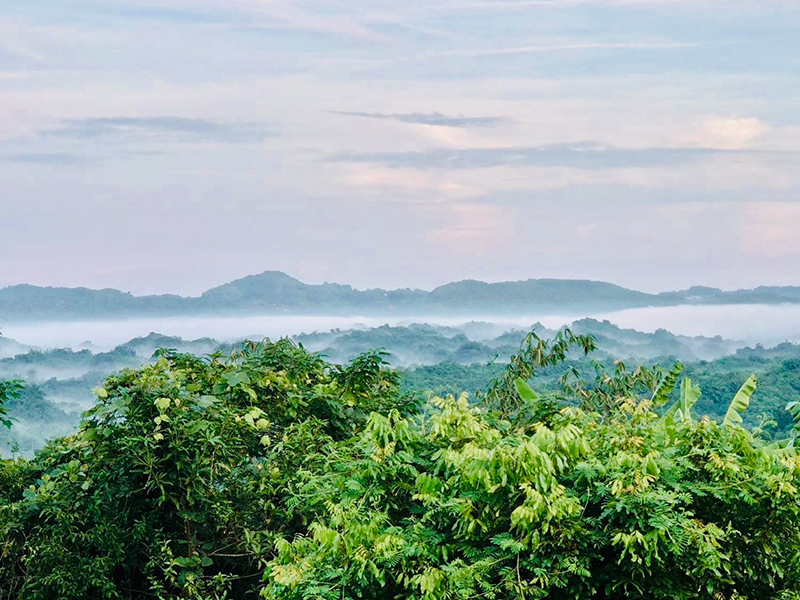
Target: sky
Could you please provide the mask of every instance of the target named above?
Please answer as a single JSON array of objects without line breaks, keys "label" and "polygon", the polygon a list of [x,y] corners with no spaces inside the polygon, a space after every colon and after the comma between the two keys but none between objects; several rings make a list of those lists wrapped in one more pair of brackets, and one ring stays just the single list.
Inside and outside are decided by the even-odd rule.
[{"label": "sky", "polygon": [[701,284],[733,289],[763,285],[800,285],[800,2],[794,0],[207,0],[0,0],[0,284],[113,287],[138,293],[194,294],[238,277],[278,269],[311,284],[332,281],[363,287],[430,287],[466,278],[497,281],[555,277],[604,280],[649,292]]}]

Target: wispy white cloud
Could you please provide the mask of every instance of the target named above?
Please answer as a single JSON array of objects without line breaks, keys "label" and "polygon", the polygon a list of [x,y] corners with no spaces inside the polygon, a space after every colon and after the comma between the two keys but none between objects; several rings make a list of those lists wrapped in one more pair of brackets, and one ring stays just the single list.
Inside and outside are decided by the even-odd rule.
[{"label": "wispy white cloud", "polygon": [[697,130],[685,138],[685,142],[690,144],[708,148],[716,148],[728,150],[742,150],[750,147],[751,143],[769,130],[769,126],[757,117],[720,117],[712,116],[699,119]]},{"label": "wispy white cloud", "polygon": [[549,53],[564,51],[609,50],[644,50],[677,49],[695,48],[702,44],[696,43],[668,42],[581,42],[579,43],[564,43],[509,47],[477,49],[451,50],[441,52],[442,56],[476,57],[485,56],[495,56]]}]

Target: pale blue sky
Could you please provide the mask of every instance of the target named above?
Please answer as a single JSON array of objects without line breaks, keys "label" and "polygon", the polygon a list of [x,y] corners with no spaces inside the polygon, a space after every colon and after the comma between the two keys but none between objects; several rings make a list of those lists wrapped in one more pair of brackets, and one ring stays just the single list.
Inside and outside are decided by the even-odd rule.
[{"label": "pale blue sky", "polygon": [[731,288],[800,282],[800,1],[607,0],[342,0],[338,1],[230,0],[0,0],[0,284],[86,285],[149,292],[194,293],[239,276],[277,268],[308,282],[339,281],[362,287],[429,287],[455,279],[593,278],[653,291],[703,284]]}]

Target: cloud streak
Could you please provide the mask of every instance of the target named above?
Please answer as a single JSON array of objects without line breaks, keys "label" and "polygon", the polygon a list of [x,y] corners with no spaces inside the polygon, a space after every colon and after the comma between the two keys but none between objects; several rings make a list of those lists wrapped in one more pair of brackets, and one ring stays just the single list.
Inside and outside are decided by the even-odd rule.
[{"label": "cloud streak", "polygon": [[449,116],[438,112],[424,113],[394,113],[390,114],[373,112],[328,111],[338,115],[394,121],[412,124],[417,124],[458,128],[485,127],[497,127],[513,124],[513,120],[507,117],[497,116],[481,116],[477,117],[457,116]]},{"label": "cloud streak", "polygon": [[72,119],[63,121],[62,127],[42,132],[47,136],[64,139],[83,140],[155,141],[159,142],[192,143],[253,144],[262,142],[279,134],[257,123],[240,123],[215,120],[165,116],[156,117],[125,117]]},{"label": "cloud streak", "polygon": [[497,48],[458,50],[445,51],[440,53],[441,56],[468,57],[519,55],[557,52],[564,51],[611,50],[661,50],[670,49],[674,50],[694,48],[701,44],[695,43],[665,42],[580,42],[582,43],[550,44]]},{"label": "cloud streak", "polygon": [[[602,145],[595,142],[584,142],[575,144],[556,144],[526,147],[479,148],[453,149],[436,148],[424,151],[344,153],[329,156],[326,160],[332,162],[378,164],[393,168],[438,169],[473,169],[503,166],[514,167],[563,167],[586,170],[675,166],[686,164],[707,157],[741,154],[753,154],[757,151],[734,150],[715,148],[620,148]],[[770,152],[756,152],[760,154],[777,154]]]},{"label": "cloud streak", "polygon": [[83,164],[86,162],[85,158],[76,154],[68,153],[23,153],[25,154],[0,155],[0,162],[18,163],[45,166],[75,166]]}]

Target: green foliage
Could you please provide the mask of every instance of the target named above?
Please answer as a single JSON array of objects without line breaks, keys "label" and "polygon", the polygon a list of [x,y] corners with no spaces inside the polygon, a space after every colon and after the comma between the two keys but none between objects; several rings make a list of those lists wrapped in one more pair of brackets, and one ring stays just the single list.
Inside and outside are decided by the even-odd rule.
[{"label": "green foliage", "polygon": [[[573,323],[573,332],[596,338],[599,349],[588,357],[576,350],[569,353],[565,361],[536,368],[536,378],[530,382],[538,394],[548,397],[562,390],[564,375],[571,386],[584,381],[585,393],[597,392],[590,401],[598,403],[597,410],[607,410],[607,385],[600,380],[608,377],[614,386],[619,380],[614,373],[620,365],[607,368],[597,363],[623,359],[622,366],[652,360],[668,366],[676,360],[685,361],[687,373],[704,391],[693,411],[722,421],[732,397],[751,373],[759,375],[759,391],[752,397],[750,409],[743,414],[744,424],[776,439],[789,434],[793,421],[785,406],[800,396],[800,347],[786,342],[768,350],[760,347],[741,349],[732,356],[697,362],[698,357],[714,358],[733,351],[736,343],[718,338],[676,336],[664,330],[644,333],[618,327],[607,321],[584,319]],[[344,364],[373,348],[385,348],[392,365],[421,365],[401,370],[401,390],[422,399],[435,395],[443,397],[486,390],[503,371],[505,361],[517,352],[526,333],[517,329],[492,338],[498,331],[496,325],[472,322],[458,327],[412,324],[406,327],[383,326],[366,330],[338,330],[300,335],[293,338],[309,349],[321,352],[329,361]],[[91,390],[101,385],[108,373],[152,361],[153,351],[160,347],[201,355],[218,350],[229,352],[232,347],[207,338],[191,341],[155,334],[129,341],[109,352],[94,354],[88,350],[74,351],[62,349],[33,351],[0,360],[0,378],[26,379],[27,388],[23,396],[7,405],[8,416],[18,421],[13,430],[0,432],[0,449],[5,450],[8,441],[28,454],[44,445],[45,440],[74,431],[79,419],[78,409],[85,409],[94,400]],[[533,330],[543,339],[557,334],[536,323]],[[0,337],[0,350],[26,347]],[[645,372],[633,370],[626,376],[647,378]],[[657,405],[677,398],[676,390],[670,398],[656,398]],[[658,378],[660,370],[650,369]]]},{"label": "green foliage", "polygon": [[19,396],[23,388],[22,382],[15,380],[11,380],[9,381],[0,381],[0,426],[4,426],[7,428],[11,428],[12,423],[10,418],[8,418],[7,405]]},{"label": "green foliage", "polygon": [[701,391],[699,387],[693,383],[691,379],[687,377],[681,383],[679,400],[676,405],[675,420],[682,422],[689,422],[692,420],[691,411],[701,396]]},{"label": "green foliage", "polygon": [[737,427],[722,427],[708,420],[681,422],[669,437],[649,400],[622,399],[609,419],[574,408],[564,408],[549,422],[522,428],[490,423],[482,412],[462,399],[435,400],[438,410],[425,420],[375,415],[353,444],[337,448],[325,473],[309,476],[300,493],[316,518],[305,534],[277,542],[277,557],[269,563],[262,595],[269,600],[312,598],[414,599],[475,598],[771,598],[800,592],[800,569],[796,556],[800,537],[797,459],[782,460],[765,452],[747,431]]},{"label": "green foliage", "polygon": [[595,341],[591,336],[577,335],[566,329],[557,333],[552,340],[544,340],[534,332],[529,333],[523,341],[520,351],[511,358],[503,374],[491,383],[486,393],[481,395],[480,401],[483,405],[504,418],[515,414],[521,407],[521,398],[517,390],[517,381],[521,378],[524,382],[534,376],[538,370],[563,363],[572,350],[587,354],[595,349]]},{"label": "green foliage", "polygon": [[[735,396],[724,424],[691,416],[701,396],[697,385],[674,369],[593,365],[593,380],[571,361],[593,349],[593,339],[565,331],[549,342],[531,335],[500,377],[472,404],[467,396],[433,398],[424,409],[399,391],[399,374],[388,369],[382,352],[368,352],[345,366],[332,365],[289,341],[251,343],[203,358],[164,349],[151,365],[110,376],[95,392],[98,400],[74,435],[52,442],[32,460],[0,460],[0,588],[3,600],[188,598],[193,599],[339,600],[596,599],[787,599],[800,597],[800,459],[789,440],[771,446],[743,426],[741,415],[755,389],[754,380]],[[535,376],[545,373],[562,380],[558,389],[539,390]]]},{"label": "green foliage", "polygon": [[698,383],[704,393],[694,410],[720,421],[724,419],[732,399],[751,375],[756,374],[758,381],[758,389],[751,397],[748,409],[742,414],[744,425],[751,427],[759,427],[763,414],[776,423],[767,431],[772,435],[779,437],[785,436],[792,430],[793,422],[790,413],[785,410],[786,405],[800,398],[800,347],[784,344],[773,349],[756,348],[739,351],[736,355],[704,363],[687,363],[685,373]]},{"label": "green foliage", "polygon": [[754,392],[756,391],[757,379],[755,375],[751,375],[738,391],[733,399],[723,420],[723,425],[729,426],[742,424],[743,420],[741,414],[746,410],[749,405],[750,399]]},{"label": "green foliage", "polygon": [[9,412],[16,418],[30,421],[43,422],[63,420],[68,418],[65,412],[47,400],[40,386],[28,383],[23,386],[20,382],[10,382],[17,388],[12,397],[7,399],[5,405]]},{"label": "green foliage", "polygon": [[535,391],[530,387],[526,381],[519,377],[515,382],[515,386],[518,393],[522,399],[526,404],[531,405],[535,403],[539,398]]},{"label": "green foliage", "polygon": [[162,352],[155,364],[111,376],[96,392],[99,402],[85,417],[78,434],[50,443],[32,462],[18,461],[19,472],[0,488],[0,589],[13,598],[50,599],[142,597],[245,598],[260,575],[259,560],[269,549],[276,534],[303,527],[286,513],[286,504],[292,482],[301,470],[326,461],[321,449],[334,440],[347,439],[363,425],[370,411],[402,401],[397,389],[397,375],[384,369],[381,358],[372,356],[345,368],[335,368],[284,339],[276,343],[250,344],[228,357],[217,355],[206,360],[169,351]]},{"label": "green foliage", "polygon": [[416,392],[422,392],[443,397],[450,395],[458,396],[463,392],[473,393],[477,390],[485,390],[504,370],[504,365],[494,363],[484,364],[461,365],[453,362],[444,362],[439,364],[418,367],[401,373],[401,389],[409,393]]},{"label": "green foliage", "polygon": [[680,362],[676,362],[672,369],[662,377],[652,395],[652,401],[655,406],[662,406],[667,403],[678,383],[681,374],[685,366]]}]

